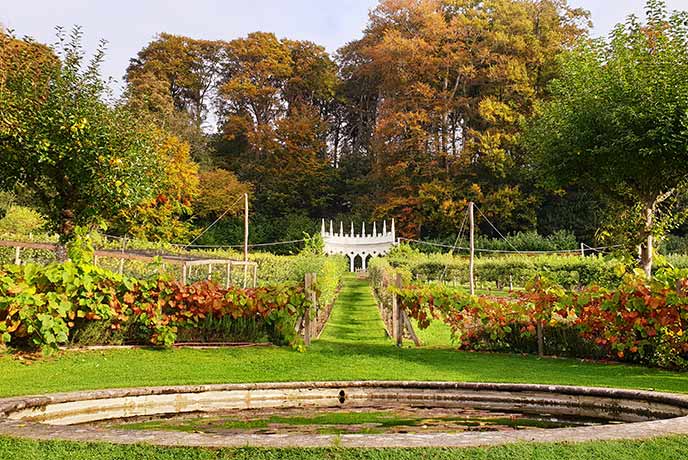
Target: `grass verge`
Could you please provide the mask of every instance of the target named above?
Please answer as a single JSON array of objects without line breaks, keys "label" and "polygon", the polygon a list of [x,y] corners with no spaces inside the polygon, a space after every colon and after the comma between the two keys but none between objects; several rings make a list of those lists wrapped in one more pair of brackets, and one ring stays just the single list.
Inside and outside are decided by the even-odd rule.
[{"label": "grass verge", "polygon": [[314,449],[256,449],[252,448],[221,450],[190,448],[164,448],[141,445],[124,446],[98,443],[42,442],[0,438],[0,454],[3,460],[149,460],[272,460],[278,459],[289,460],[487,460],[527,459],[548,460],[636,460],[683,459],[688,457],[688,444],[684,438],[671,437],[635,442],[593,442],[573,444],[516,444],[486,448],[448,449],[345,449],[338,448]]}]

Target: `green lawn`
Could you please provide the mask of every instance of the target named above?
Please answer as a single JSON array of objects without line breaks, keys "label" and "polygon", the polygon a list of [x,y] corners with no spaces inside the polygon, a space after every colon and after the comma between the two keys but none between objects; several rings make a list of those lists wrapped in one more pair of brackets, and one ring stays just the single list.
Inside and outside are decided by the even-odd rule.
[{"label": "green lawn", "polygon": [[417,325],[417,321],[411,319],[414,330],[420,340],[423,347],[442,348],[446,348],[452,345],[451,335],[451,331],[448,325],[440,321],[432,321],[426,329],[420,329]]},{"label": "green lawn", "polygon": [[194,460],[389,460],[598,460],[680,460],[688,458],[688,442],[683,438],[674,437],[641,442],[603,442],[572,444],[518,444],[489,448],[447,449],[388,449],[384,450],[366,449],[256,449],[252,448],[216,450],[188,448],[164,448],[140,445],[134,446],[119,446],[100,443],[94,444],[63,442],[38,442],[0,438],[0,459],[5,460]]},{"label": "green lawn", "polygon": [[[427,341],[429,347],[417,349],[408,344],[402,349],[395,348],[386,336],[367,283],[349,278],[338,300],[330,321],[321,338],[303,353],[286,348],[267,347],[211,350],[183,349],[165,351],[155,350],[123,350],[100,352],[67,352],[34,361],[20,360],[7,354],[0,358],[0,396],[118,387],[212,383],[337,380],[439,380],[537,383],[606,386],[688,392],[688,374],[614,364],[596,364],[567,359],[539,359],[533,356],[469,353],[438,347],[446,330],[431,331],[426,338],[434,334],[436,342]],[[215,451],[193,450],[189,452],[142,447],[117,447],[100,445],[90,450],[83,445],[64,443],[34,443],[4,439],[0,441],[0,459],[65,458],[67,450],[71,460],[98,458],[258,458],[281,458],[272,451]],[[515,446],[493,449],[490,458],[686,458],[676,453],[686,448],[676,438],[642,443],[597,443],[581,446]],[[320,453],[288,454],[287,458],[418,458],[419,453],[346,451],[333,450]],[[425,458],[485,458],[487,450],[446,451],[438,450],[419,455]],[[591,456],[597,449],[602,449],[611,456]]]}]

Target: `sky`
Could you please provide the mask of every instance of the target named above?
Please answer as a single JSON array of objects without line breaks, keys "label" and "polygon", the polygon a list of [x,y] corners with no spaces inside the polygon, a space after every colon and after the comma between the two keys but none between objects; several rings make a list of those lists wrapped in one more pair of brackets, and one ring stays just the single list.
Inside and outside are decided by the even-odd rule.
[{"label": "sky", "polygon": [[[108,40],[108,49],[103,68],[103,75],[115,79],[116,85],[120,85],[129,60],[159,33],[164,32],[197,38],[231,40],[257,30],[275,33],[279,37],[309,40],[324,46],[332,53],[346,43],[360,37],[367,21],[368,11],[377,4],[376,0],[113,0],[0,0],[0,24],[15,31],[16,36],[30,36],[43,43],[54,43],[56,25],[68,28],[78,24],[83,27],[85,48],[92,52],[100,39]],[[590,11],[594,25],[593,35],[606,35],[616,23],[621,22],[631,13],[642,15],[645,0],[569,0],[569,5],[582,7]],[[666,0],[670,9],[688,9],[688,0]]]}]

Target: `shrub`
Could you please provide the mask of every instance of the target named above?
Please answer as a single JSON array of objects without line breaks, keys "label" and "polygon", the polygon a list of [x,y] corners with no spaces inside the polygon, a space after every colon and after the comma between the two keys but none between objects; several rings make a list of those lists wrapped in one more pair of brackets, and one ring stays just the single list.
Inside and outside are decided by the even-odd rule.
[{"label": "shrub", "polygon": [[661,243],[659,247],[662,254],[677,254],[688,255],[688,236],[668,235],[665,240]]},{"label": "shrub", "polygon": [[[525,231],[506,235],[505,238],[494,238],[484,235],[477,235],[475,239],[475,248],[493,251],[552,251],[575,250],[579,248],[579,244],[573,232],[566,230],[559,230],[549,235],[544,236],[534,231]],[[466,248],[470,245],[467,237],[457,240],[453,237],[432,241],[441,244],[455,246],[462,249],[456,249],[460,253],[466,253]],[[445,251],[439,247],[430,245],[410,243],[413,246],[425,253],[435,253]]]},{"label": "shrub", "polygon": [[[295,338],[294,326],[309,304],[302,287],[293,283],[247,289],[232,288],[223,290],[215,283],[207,281],[187,285],[162,277],[146,280],[141,280],[119,275],[86,263],[68,261],[62,264],[53,264],[43,267],[31,264],[23,266],[5,266],[0,271],[0,333],[3,341],[17,347],[32,348],[52,348],[70,341],[83,344],[132,342],[171,347],[181,329],[185,338],[198,340],[235,330],[247,331],[251,328],[278,344],[293,342]],[[207,326],[215,329],[206,331]]]},{"label": "shrub", "polygon": [[39,213],[32,209],[23,206],[13,205],[6,209],[5,214],[0,220],[0,236],[3,238],[22,236],[27,237],[32,234],[37,234],[42,231],[45,226],[46,222],[44,218]]},{"label": "shrub", "polygon": [[[502,287],[511,285],[523,287],[536,276],[544,276],[563,286],[571,288],[594,284],[606,286],[614,286],[620,282],[626,270],[625,264],[620,260],[599,256],[581,257],[577,255],[566,256],[556,255],[513,255],[477,257],[475,261],[475,283]],[[401,245],[393,250],[388,258],[390,266],[397,270],[402,269],[414,279],[421,281],[431,281],[438,280],[453,281],[464,284],[468,283],[469,271],[469,261],[467,257],[454,256],[447,254],[424,254],[414,250],[406,245]]]},{"label": "shrub", "polygon": [[614,289],[606,289],[592,286],[581,291],[568,291],[544,279],[539,279],[529,285],[527,291],[504,298],[485,296],[470,296],[465,291],[438,284],[430,284],[399,289],[391,288],[399,297],[400,304],[421,328],[428,326],[431,320],[442,320],[451,327],[453,339],[463,348],[477,350],[505,350],[530,353],[537,349],[536,332],[538,325],[542,326],[546,352],[568,356],[616,359],[669,368],[688,368],[688,271],[682,270],[661,271],[652,281],[629,275]]}]

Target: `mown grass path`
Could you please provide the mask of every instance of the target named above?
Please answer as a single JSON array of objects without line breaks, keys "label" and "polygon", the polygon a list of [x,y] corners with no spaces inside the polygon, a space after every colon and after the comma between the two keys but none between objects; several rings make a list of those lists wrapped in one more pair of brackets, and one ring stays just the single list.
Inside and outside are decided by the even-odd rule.
[{"label": "mown grass path", "polygon": [[350,275],[337,299],[334,309],[320,340],[324,342],[344,344],[349,343],[386,344],[391,346],[391,341],[387,338],[382,321],[369,285],[366,280],[359,280]]}]

